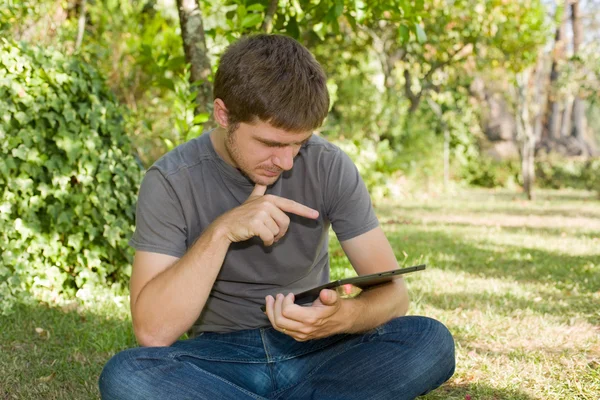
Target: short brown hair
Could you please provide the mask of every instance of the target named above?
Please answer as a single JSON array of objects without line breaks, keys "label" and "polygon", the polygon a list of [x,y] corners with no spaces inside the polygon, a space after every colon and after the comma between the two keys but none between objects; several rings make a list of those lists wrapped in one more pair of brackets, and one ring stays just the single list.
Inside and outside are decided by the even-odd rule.
[{"label": "short brown hair", "polygon": [[228,47],[222,56],[215,78],[213,96],[223,101],[228,110],[228,124],[235,126],[242,122],[251,123],[257,118],[277,128],[295,132],[312,130],[320,126],[327,114],[329,106],[329,95],[327,90],[325,73],[311,53],[297,41],[287,36],[259,34],[244,37]]}]

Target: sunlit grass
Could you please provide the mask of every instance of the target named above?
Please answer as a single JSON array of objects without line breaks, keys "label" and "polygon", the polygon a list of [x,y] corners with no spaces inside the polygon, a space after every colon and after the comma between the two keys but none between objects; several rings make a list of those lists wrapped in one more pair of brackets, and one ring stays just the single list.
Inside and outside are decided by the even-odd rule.
[{"label": "sunlit grass", "polygon": [[[457,370],[452,380],[424,398],[428,400],[465,399],[538,399],[600,399],[600,203],[591,192],[542,191],[535,202],[526,202],[517,194],[501,191],[471,190],[455,196],[400,200],[378,204],[377,213],[402,265],[428,263],[427,270],[406,276],[412,300],[410,313],[430,316],[444,322],[455,336],[457,353]],[[78,309],[21,306],[11,317],[0,317],[0,399],[79,399],[98,398],[96,382],[103,365],[113,353],[135,345],[126,303],[102,301],[93,307]],[[331,245],[332,276],[336,278],[355,275],[334,238]]]},{"label": "sunlit grass", "polygon": [[[429,269],[406,277],[411,293],[411,314],[427,315],[443,321],[454,334],[457,348],[457,370],[453,378],[440,389],[428,395],[426,399],[464,399],[468,395],[475,399],[600,399],[600,203],[592,193],[543,191],[538,201],[527,202],[513,193],[476,190],[453,197],[429,199],[404,199],[398,202],[379,204],[379,216],[399,259],[407,264],[426,262]],[[341,255],[334,263],[336,272],[348,265]],[[333,241],[334,255],[338,245]]]}]

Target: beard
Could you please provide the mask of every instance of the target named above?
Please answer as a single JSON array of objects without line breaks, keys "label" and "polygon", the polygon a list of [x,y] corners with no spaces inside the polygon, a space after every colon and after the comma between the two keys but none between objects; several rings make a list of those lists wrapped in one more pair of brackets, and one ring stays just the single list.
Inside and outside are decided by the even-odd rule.
[{"label": "beard", "polygon": [[279,169],[275,170],[275,168],[271,169],[258,167],[259,168],[253,168],[248,160],[244,157],[236,140],[236,133],[232,130],[227,130],[227,137],[225,141],[225,147],[230,157],[234,162],[238,170],[245,176],[254,183],[269,186],[276,182],[280,175],[271,177],[258,174],[255,170],[260,169],[271,172],[276,172],[280,174],[283,171]]}]

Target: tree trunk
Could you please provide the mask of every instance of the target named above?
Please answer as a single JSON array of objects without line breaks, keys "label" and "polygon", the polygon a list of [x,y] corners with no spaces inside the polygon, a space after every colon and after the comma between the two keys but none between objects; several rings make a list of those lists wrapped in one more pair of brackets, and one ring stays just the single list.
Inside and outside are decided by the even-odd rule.
[{"label": "tree trunk", "polygon": [[[580,146],[583,155],[589,155],[588,147],[586,141],[585,128],[586,130],[585,112],[583,100],[576,92],[573,103],[572,116],[572,136],[576,138]],[[583,27],[581,22],[579,5],[581,4],[579,0],[573,0],[571,6],[571,17],[573,33],[573,57],[576,58],[578,54],[583,38]]]},{"label": "tree trunk", "polygon": [[556,12],[561,14],[555,18],[558,22],[558,26],[556,30],[554,48],[552,54],[552,63],[550,77],[550,82],[548,94],[546,126],[543,133],[543,139],[547,148],[552,148],[552,142],[558,139],[560,132],[560,123],[561,119],[560,110],[560,103],[556,97],[557,87],[557,83],[559,76],[559,62],[564,59],[565,37],[565,10],[569,5],[569,0],[566,0],[564,8],[558,6]]},{"label": "tree trunk", "polygon": [[205,36],[201,12],[199,7],[198,0],[177,0],[184,49],[186,60],[191,66],[191,71],[190,82],[197,85],[197,91],[195,114],[207,112],[211,109],[212,99],[212,85],[208,78],[211,76],[211,67],[207,49]]},{"label": "tree trunk", "polygon": [[260,28],[261,31],[266,33],[270,33],[272,28],[272,22],[275,12],[276,14],[278,4],[278,0],[270,0],[269,3],[265,16]]},{"label": "tree trunk", "polygon": [[573,107],[573,100],[570,95],[564,102],[564,107],[562,111],[560,136],[562,140],[570,136],[571,130],[571,115]]},{"label": "tree trunk", "polygon": [[80,5],[80,13],[78,21],[78,32],[76,40],[75,49],[75,51],[79,51],[79,50],[81,46],[85,30],[86,18],[86,0],[81,0]]},{"label": "tree trunk", "polygon": [[411,88],[412,84],[412,79],[409,71],[407,67],[403,73],[405,79],[404,86],[405,92],[405,96],[409,99],[410,103],[409,111],[409,115],[413,115],[417,110],[419,106],[421,99],[423,91],[421,89],[418,93],[414,93]]},{"label": "tree trunk", "polygon": [[534,199],[533,187],[535,179],[534,159],[535,153],[535,136],[530,117],[530,98],[529,94],[531,82],[531,67],[517,75],[517,95],[516,108],[517,120],[516,127],[517,141],[520,149],[523,185],[523,190],[529,200]]}]

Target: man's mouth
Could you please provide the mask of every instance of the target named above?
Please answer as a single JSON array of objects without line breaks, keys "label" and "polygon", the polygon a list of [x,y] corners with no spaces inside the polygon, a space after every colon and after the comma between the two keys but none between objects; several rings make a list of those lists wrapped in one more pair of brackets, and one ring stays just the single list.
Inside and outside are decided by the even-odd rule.
[{"label": "man's mouth", "polygon": [[275,171],[267,170],[263,170],[263,174],[270,177],[278,176],[282,172],[281,170]]}]

